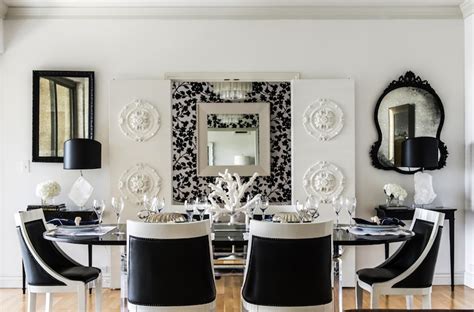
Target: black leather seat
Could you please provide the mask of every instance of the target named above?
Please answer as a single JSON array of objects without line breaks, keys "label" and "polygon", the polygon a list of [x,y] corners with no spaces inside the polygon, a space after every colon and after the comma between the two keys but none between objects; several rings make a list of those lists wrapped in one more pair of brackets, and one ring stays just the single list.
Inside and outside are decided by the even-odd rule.
[{"label": "black leather seat", "polygon": [[[411,295],[415,294],[424,295],[424,306],[429,307],[431,300],[430,294],[441,237],[442,231],[442,223],[444,219],[444,215],[436,212],[417,208],[411,228],[414,233],[414,237],[406,242],[388,259],[380,265],[374,268],[368,268],[362,269],[357,272],[358,281],[356,291],[358,308],[362,308],[362,288],[371,292],[372,296],[371,307],[376,309],[378,302],[377,295],[384,294]],[[411,297],[407,297],[407,305],[411,306]]]},{"label": "black leather seat", "polygon": [[86,292],[91,282],[94,282],[96,289],[96,310],[100,311],[101,307],[101,271],[97,268],[84,266],[76,262],[63,253],[61,249],[54,243],[43,238],[43,234],[46,230],[46,225],[42,209],[17,213],[15,217],[17,226],[17,232],[19,237],[21,252],[25,267],[29,298],[29,306],[30,310],[35,310],[36,293],[47,293],[46,308],[48,312],[51,307],[51,292],[78,292],[79,298],[79,311],[85,311],[86,307]]},{"label": "black leather seat", "polygon": [[332,311],[331,265],[332,261],[332,222],[304,224],[278,224],[251,220],[249,250],[242,294],[243,310],[250,311],[268,311],[285,309],[285,311]]},{"label": "black leather seat", "polygon": [[180,224],[156,223],[147,223],[131,221],[127,221],[128,286],[128,307],[130,311],[152,310],[167,311],[167,307],[171,311],[214,311],[216,292],[212,260],[212,252],[210,242],[210,227],[209,220],[197,222]]}]

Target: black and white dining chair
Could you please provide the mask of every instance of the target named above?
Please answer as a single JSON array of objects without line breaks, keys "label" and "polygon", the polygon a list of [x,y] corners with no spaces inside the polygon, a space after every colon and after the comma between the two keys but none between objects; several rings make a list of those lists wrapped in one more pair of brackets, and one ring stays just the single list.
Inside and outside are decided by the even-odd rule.
[{"label": "black and white dining chair", "polygon": [[363,289],[371,293],[371,300],[370,307],[374,309],[378,308],[378,299],[380,295],[406,295],[407,309],[412,309],[413,303],[413,295],[421,295],[423,298],[422,303],[424,309],[431,309],[431,300],[432,284],[442,231],[442,227],[444,219],[444,214],[424,209],[416,209],[411,226],[411,230],[416,234],[413,238],[405,242],[393,255],[380,265],[374,268],[368,268],[357,271],[356,302],[356,306],[358,309],[363,307]]},{"label": "black and white dining chair", "polygon": [[46,304],[45,311],[51,311],[52,307],[52,294],[64,292],[77,292],[78,296],[78,311],[82,312],[87,310],[87,290],[95,284],[96,302],[96,311],[101,311],[102,289],[102,278],[100,269],[92,267],[86,267],[76,262],[65,254],[56,244],[43,238],[43,234],[46,230],[46,224],[43,211],[40,209],[23,212],[15,213],[15,220],[19,237],[20,245],[22,256],[24,262],[28,287],[28,312],[36,311],[36,295],[39,293],[46,293]]},{"label": "black and white dining chair", "polygon": [[211,242],[211,228],[209,220],[189,223],[150,223],[138,222],[128,220],[127,225],[128,289],[128,311],[157,311],[161,312],[174,311],[186,312],[197,311],[214,311],[216,295]]},{"label": "black and white dining chair", "polygon": [[298,312],[309,311],[333,311],[331,280],[333,222],[310,223],[298,224],[265,222],[252,220],[250,224],[249,249],[241,296],[243,311],[287,312],[294,311]]}]

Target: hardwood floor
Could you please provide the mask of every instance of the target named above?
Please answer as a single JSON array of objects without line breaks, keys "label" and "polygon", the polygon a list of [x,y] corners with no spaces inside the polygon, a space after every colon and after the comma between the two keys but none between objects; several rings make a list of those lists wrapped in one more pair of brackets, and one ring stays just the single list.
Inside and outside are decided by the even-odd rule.
[{"label": "hardwood floor", "polygon": [[[452,293],[449,286],[433,286],[432,307],[435,309],[474,309],[474,289],[462,286],[456,286],[454,292]],[[217,312],[235,312],[240,311],[240,289],[242,282],[242,276],[225,276],[217,281]],[[0,311],[7,312],[26,311],[27,303],[27,296],[22,294],[20,289],[0,289]],[[53,311],[76,311],[76,296],[73,294],[55,294],[53,300]],[[120,299],[120,291],[107,289],[103,291],[103,312],[119,311]],[[405,298],[400,296],[383,296],[380,301],[381,308],[405,308]],[[345,309],[355,308],[354,293],[354,288],[348,288],[344,290],[344,305]],[[37,311],[44,311],[44,295],[39,295],[37,305]],[[88,303],[89,307],[88,311],[95,311],[94,306],[94,294],[89,297]],[[421,299],[415,297],[414,304],[416,308],[421,308]],[[367,292],[364,297],[364,307],[368,307],[369,299]]]}]

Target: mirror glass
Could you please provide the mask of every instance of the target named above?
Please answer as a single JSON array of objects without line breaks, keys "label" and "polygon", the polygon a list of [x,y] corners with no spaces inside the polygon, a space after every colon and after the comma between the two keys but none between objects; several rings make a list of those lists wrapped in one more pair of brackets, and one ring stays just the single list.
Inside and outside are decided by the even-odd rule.
[{"label": "mirror glass", "polygon": [[34,133],[33,160],[44,162],[61,162],[64,155],[64,142],[69,139],[74,138],[93,138],[93,93],[93,79],[91,73],[77,72],[34,72]]},{"label": "mirror glass", "polygon": [[258,114],[208,114],[208,166],[215,166],[238,165],[256,165],[258,162],[258,132],[259,122]]},{"label": "mirror glass", "polygon": [[382,140],[378,156],[379,161],[386,166],[401,167],[401,145],[404,139],[423,136],[436,137],[441,118],[441,112],[439,104],[433,95],[423,89],[412,87],[402,87],[389,92],[383,99],[380,105],[378,113],[378,119],[382,135]]},{"label": "mirror glass", "polygon": [[438,139],[438,165],[437,170],[445,166],[448,153],[446,146],[441,140],[440,136],[444,121],[444,109],[441,100],[435,91],[426,80],[422,79],[409,70],[397,80],[392,81],[380,97],[375,108],[374,117],[379,139],[372,146],[370,153],[373,166],[379,169],[395,171],[406,174],[412,174],[422,169],[419,168],[410,168],[402,167],[402,144],[407,138],[422,137],[430,137]]},{"label": "mirror glass", "polygon": [[234,103],[198,103],[198,176],[217,176],[219,172],[224,172],[226,168],[243,176],[251,176],[255,171],[262,175],[270,175],[270,112],[268,103]]}]

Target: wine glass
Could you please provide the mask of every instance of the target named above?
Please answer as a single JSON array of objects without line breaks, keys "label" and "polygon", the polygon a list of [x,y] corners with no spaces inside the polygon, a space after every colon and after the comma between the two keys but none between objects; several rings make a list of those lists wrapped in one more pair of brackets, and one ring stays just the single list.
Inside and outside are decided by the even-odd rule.
[{"label": "wine glass", "polygon": [[98,218],[98,223],[99,225],[102,223],[102,219],[103,213],[105,209],[105,201],[103,200],[99,200],[95,199],[93,202],[93,208]]},{"label": "wine glass", "polygon": [[259,202],[260,204],[260,209],[262,212],[262,220],[265,221],[266,221],[266,217],[265,212],[268,208],[269,206],[269,200],[267,196],[263,195],[263,197],[262,195]]},{"label": "wine glass", "polygon": [[189,205],[187,200],[185,200],[184,204],[186,213],[187,213],[189,223],[190,222],[192,222],[192,218],[194,213],[194,209],[192,205]]},{"label": "wine glass", "polygon": [[159,202],[158,207],[157,205],[158,213],[159,213],[163,212],[161,211],[164,210],[165,206],[165,200],[163,197]]},{"label": "wine glass", "polygon": [[202,196],[202,197],[196,199],[197,212],[198,210],[200,217],[201,222],[203,220],[204,212],[206,211],[207,205],[207,198],[206,196]]},{"label": "wine glass", "polygon": [[143,208],[146,210],[150,210],[151,206],[150,208],[150,200],[147,194],[145,193],[143,196],[142,205],[143,203]]},{"label": "wine glass", "polygon": [[111,203],[115,214],[116,214],[117,220],[117,231],[113,233],[116,235],[120,235],[125,234],[124,232],[120,231],[119,226],[120,216],[124,208],[124,201],[122,197],[112,197]]},{"label": "wine glass", "polygon": [[300,221],[300,223],[303,223],[304,221],[304,219],[307,215],[307,211],[305,205],[300,204],[298,200],[296,202],[295,209],[297,213],[298,217]]},{"label": "wine glass", "polygon": [[158,213],[159,211],[159,201],[157,197],[153,197],[151,200],[150,205],[150,211],[152,211],[154,213]]},{"label": "wine glass", "polygon": [[339,198],[335,197],[332,199],[332,203],[334,211],[336,215],[336,228],[340,227],[339,226],[339,214],[344,204],[344,198],[342,197]]},{"label": "wine glass", "polygon": [[310,196],[306,198],[305,205],[306,206],[305,208],[309,216],[311,217],[312,221],[316,220],[319,216],[319,208],[320,202],[315,198],[312,196]]},{"label": "wine glass", "polygon": [[352,227],[353,217],[354,212],[355,214],[356,204],[357,206],[357,201],[355,197],[349,197],[345,199],[345,205],[347,209],[347,211],[350,217],[350,222],[349,227]]}]

